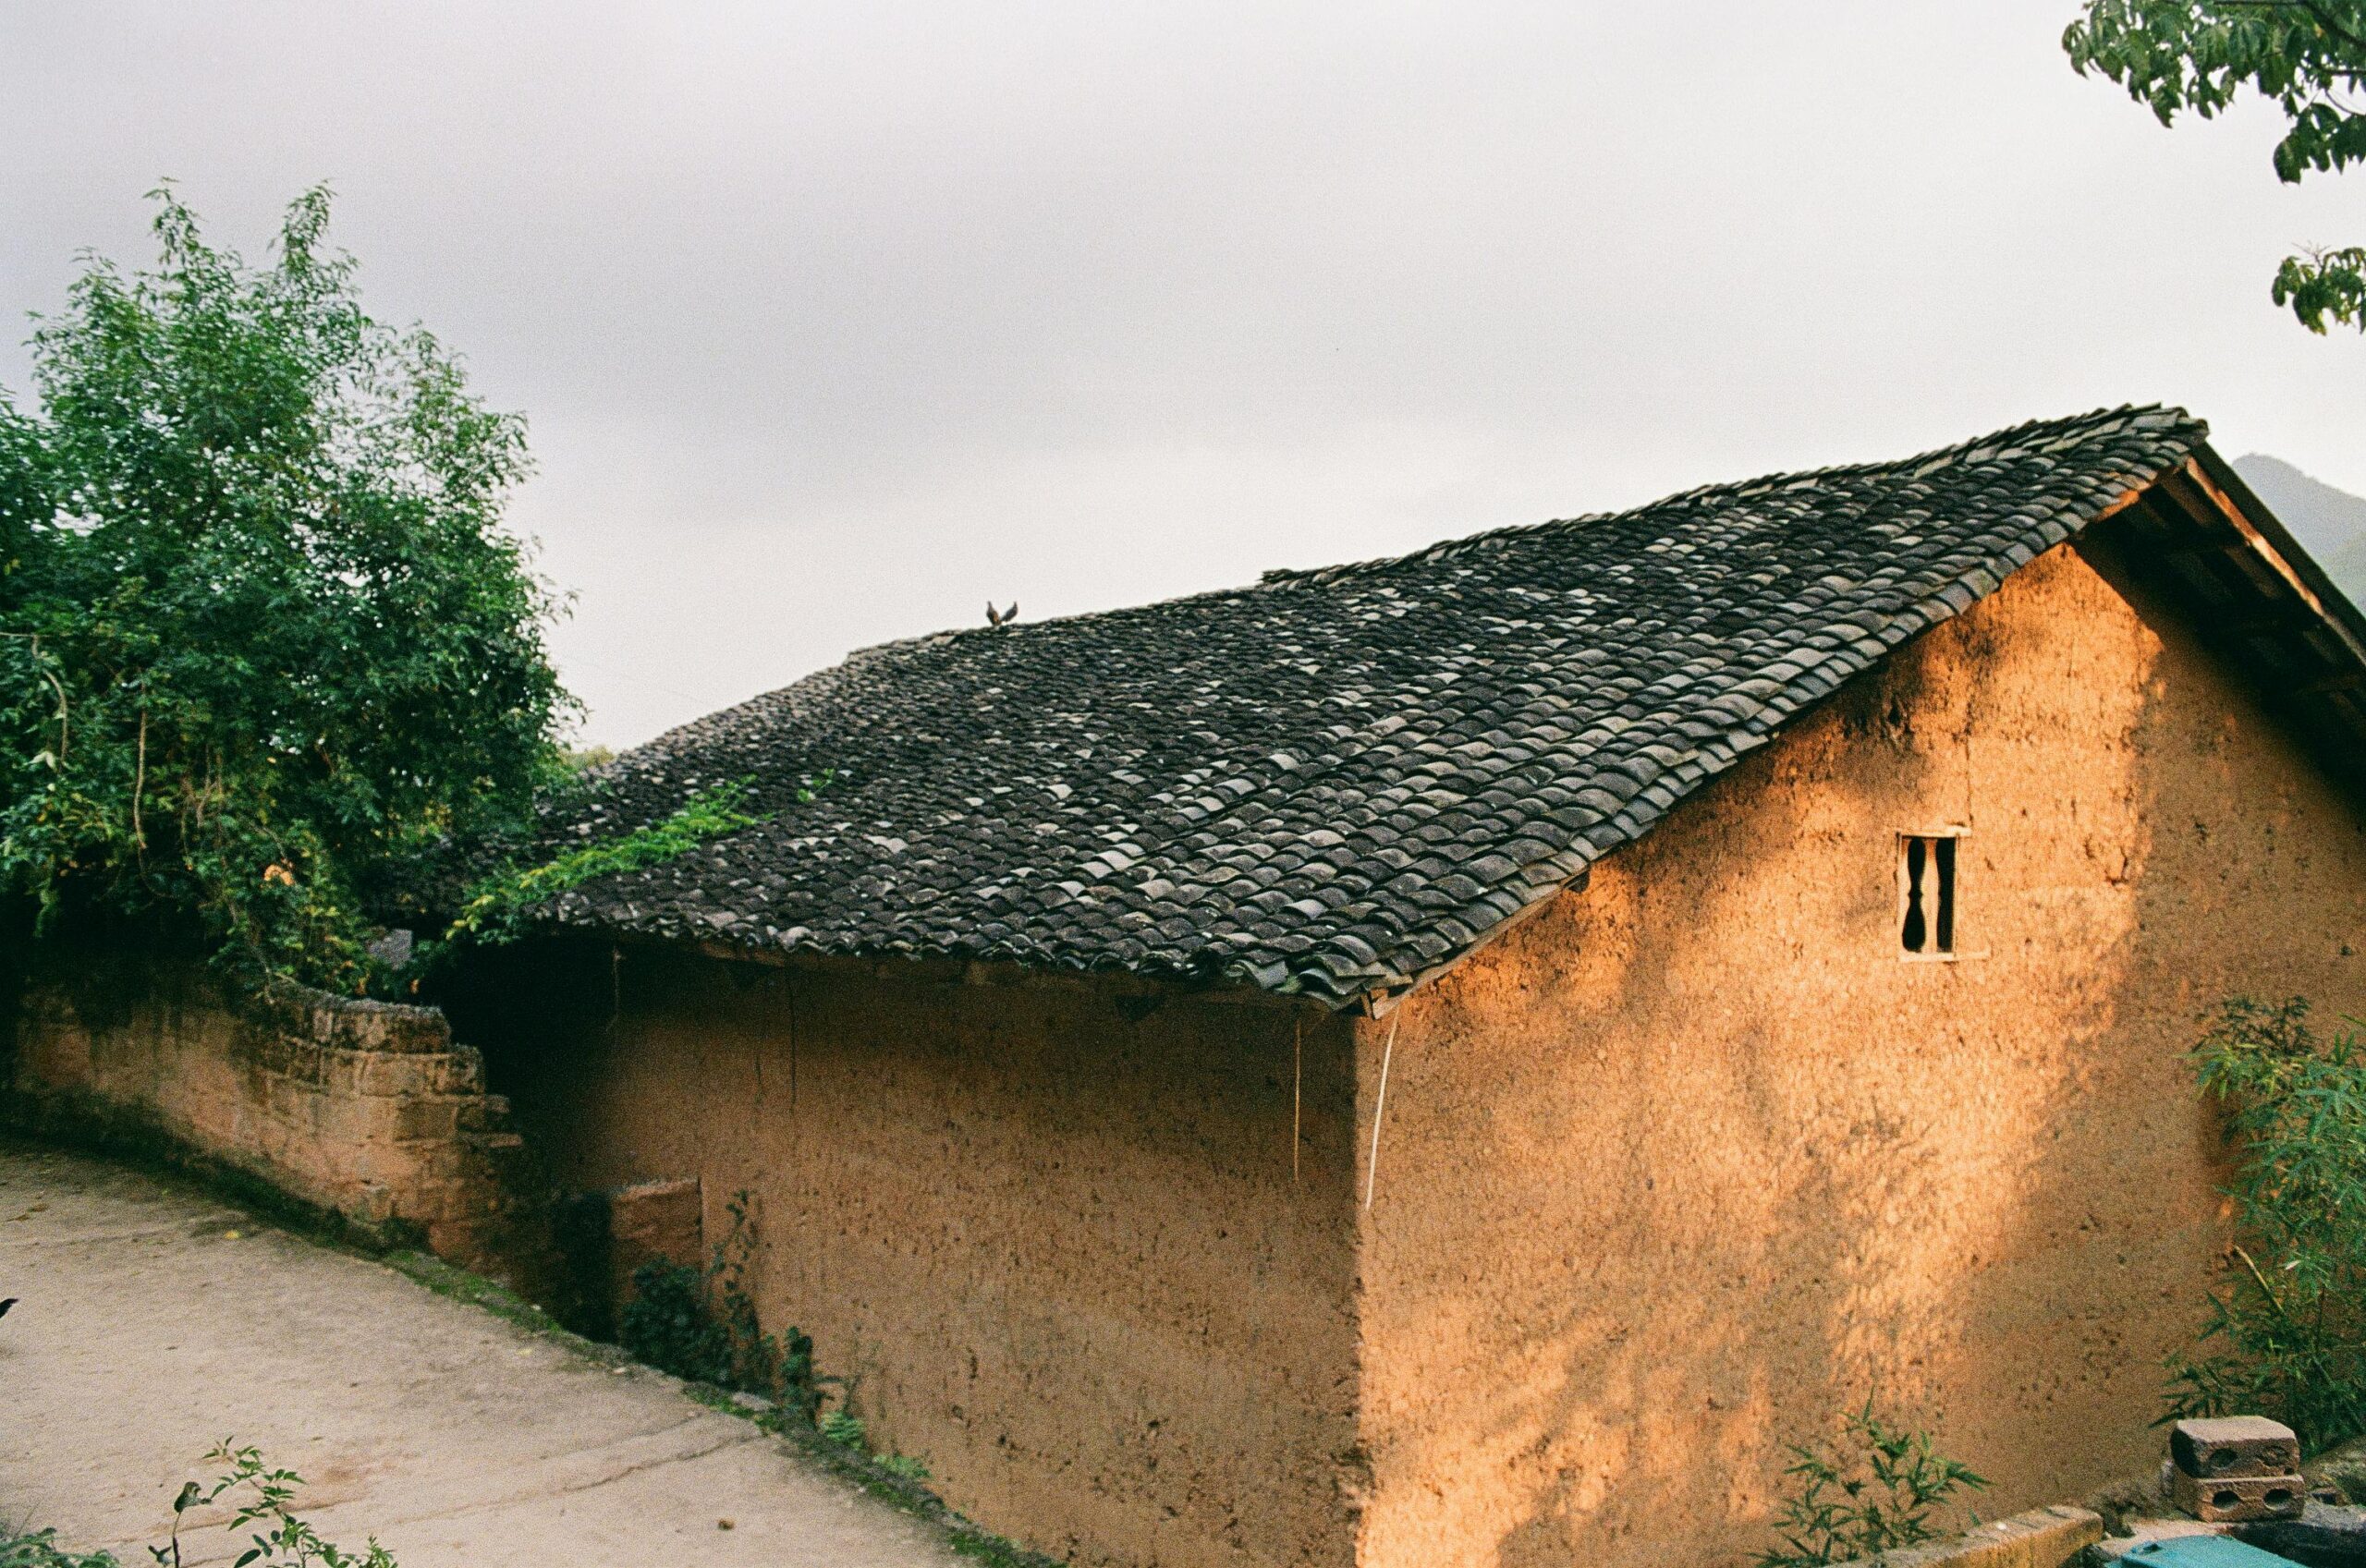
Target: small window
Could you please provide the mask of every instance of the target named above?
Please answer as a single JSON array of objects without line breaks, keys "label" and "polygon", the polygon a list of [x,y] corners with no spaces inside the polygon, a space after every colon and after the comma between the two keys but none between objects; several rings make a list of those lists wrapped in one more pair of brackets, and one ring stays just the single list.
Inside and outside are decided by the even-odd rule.
[{"label": "small window", "polygon": [[1953,833],[1901,834],[1899,838],[1899,935],[1902,951],[1909,956],[1942,958],[1957,954],[1958,896],[1958,836]]}]

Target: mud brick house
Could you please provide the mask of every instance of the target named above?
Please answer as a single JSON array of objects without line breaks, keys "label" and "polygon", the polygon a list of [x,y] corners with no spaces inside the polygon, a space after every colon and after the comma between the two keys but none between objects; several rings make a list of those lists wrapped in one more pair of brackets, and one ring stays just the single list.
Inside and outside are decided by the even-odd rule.
[{"label": "mud brick house", "polygon": [[452,1005],[528,1137],[573,1188],[696,1179],[711,1242],[731,1193],[754,1195],[763,1309],[808,1330],[881,1440],[925,1459],[957,1505],[1052,1552],[1140,1565],[1737,1563],[1761,1544],[1786,1444],[1872,1395],[1992,1477],[2000,1514],[2151,1464],[2162,1356],[2190,1334],[2223,1249],[2223,1144],[2183,1062],[2200,1015],[2228,993],[2308,994],[2327,1013],[2366,1011],[2366,626],[2176,409],[2041,422],[1904,461],[1776,477],[1147,607],[896,643],[619,758],[604,800],[559,837],[659,820],[700,788],[750,776],[769,819],[668,865],[582,887],[552,910],[550,935],[491,958]]}]

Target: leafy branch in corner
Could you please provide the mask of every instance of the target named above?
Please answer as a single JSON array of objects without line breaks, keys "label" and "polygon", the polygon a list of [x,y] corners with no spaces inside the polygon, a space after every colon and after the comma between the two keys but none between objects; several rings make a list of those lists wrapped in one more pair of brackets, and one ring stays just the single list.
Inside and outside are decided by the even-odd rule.
[{"label": "leafy branch in corner", "polygon": [[335,1546],[291,1511],[294,1499],[304,1479],[293,1470],[268,1467],[255,1446],[234,1447],[226,1439],[206,1455],[208,1462],[226,1466],[208,1488],[194,1480],[186,1483],[175,1500],[172,1530],[167,1545],[147,1549],[160,1568],[182,1568],[181,1529],[189,1512],[230,1498],[236,1510],[223,1527],[233,1534],[262,1525],[250,1538],[252,1544],[235,1560],[233,1568],[396,1568],[395,1559],[372,1537],[364,1552],[350,1552]]},{"label": "leafy branch in corner", "polygon": [[[2182,112],[2213,118],[2249,91],[2280,110],[2287,125],[2272,155],[2275,172],[2287,184],[2366,161],[2366,0],[2089,0],[2063,35],[2063,47],[2080,74],[2092,70],[2117,83],[2167,126]],[[2366,330],[2366,248],[2310,249],[2284,260],[2271,287],[2272,298],[2314,333],[2323,334],[2329,322]]]},{"label": "leafy branch in corner", "polygon": [[26,1530],[0,1525],[0,1568],[120,1568],[115,1556],[104,1551],[84,1554],[73,1552],[57,1546],[55,1529]]}]

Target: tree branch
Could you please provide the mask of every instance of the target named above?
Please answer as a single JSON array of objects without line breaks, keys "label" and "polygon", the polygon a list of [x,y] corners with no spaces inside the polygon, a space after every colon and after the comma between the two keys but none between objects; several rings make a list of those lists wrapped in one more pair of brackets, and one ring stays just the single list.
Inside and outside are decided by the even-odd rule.
[{"label": "tree branch", "polygon": [[2298,11],[2328,36],[2366,56],[2366,36],[2354,31],[2328,12],[2321,0],[2220,0],[2226,10]]}]

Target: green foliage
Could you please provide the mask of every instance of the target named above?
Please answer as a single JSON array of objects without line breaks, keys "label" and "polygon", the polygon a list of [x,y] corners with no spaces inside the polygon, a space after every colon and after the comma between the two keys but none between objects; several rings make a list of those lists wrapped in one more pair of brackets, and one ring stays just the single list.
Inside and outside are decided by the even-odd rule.
[{"label": "green foliage", "polygon": [[916,1457],[898,1454],[874,1454],[871,1452],[869,1436],[865,1422],[842,1407],[820,1415],[816,1424],[821,1437],[857,1454],[868,1456],[881,1468],[905,1480],[926,1481],[932,1474],[926,1464]]},{"label": "green foliage", "polygon": [[225,1466],[209,1488],[194,1480],[186,1482],[173,1503],[174,1520],[167,1546],[148,1548],[156,1564],[182,1568],[180,1531],[188,1511],[227,1500],[234,1512],[223,1528],[233,1535],[263,1526],[248,1537],[251,1544],[234,1560],[233,1568],[395,1568],[395,1559],[372,1537],[362,1552],[349,1552],[326,1540],[292,1512],[293,1501],[304,1479],[294,1471],[269,1467],[254,1446],[233,1447],[226,1439],[207,1454],[207,1461]]},{"label": "green foliage", "polygon": [[2366,1433],[2366,1055],[2354,1033],[2322,1041],[2307,1025],[2308,1003],[2296,998],[2272,1006],[2238,998],[2226,1003],[2193,1055],[2201,1084],[2226,1108],[2229,1135],[2241,1145],[2232,1197],[2238,1242],[2227,1283],[2213,1295],[2201,1343],[2217,1351],[2173,1361],[2169,1417],[2256,1412],[2285,1422],[2311,1452]]},{"label": "green foliage", "polygon": [[634,1295],[620,1316],[619,1343],[634,1359],[687,1380],[726,1387],[733,1385],[735,1358],[729,1334],[714,1318],[705,1292],[706,1275],[698,1268],[653,1258],[637,1268],[630,1278]]},{"label": "green foliage", "polygon": [[1759,1554],[1758,1568],[1816,1568],[1936,1539],[1949,1531],[1933,1522],[1957,1491],[1986,1488],[1986,1481],[1965,1465],[1937,1454],[1928,1434],[1893,1429],[1872,1416],[1870,1399],[1863,1410],[1848,1417],[1846,1442],[1819,1448],[1793,1447],[1796,1462],[1784,1471],[1795,1485],[1777,1513],[1783,1546]]},{"label": "green foliage", "polygon": [[[2295,183],[2308,174],[2337,171],[2366,159],[2366,110],[2359,96],[2366,79],[2366,0],[2087,0],[2082,15],[2065,30],[2064,48],[2081,75],[2092,69],[2116,82],[2168,126],[2183,111],[2212,118],[2250,91],[2275,103],[2288,122],[2272,159],[2278,178]],[[2366,330],[2366,250],[2350,249],[2310,251],[2284,261],[2271,290],[2275,303],[2289,307],[2308,329],[2323,334],[2328,320]]]},{"label": "green foliage", "polygon": [[[446,940],[497,942],[513,939],[521,931],[525,914],[546,899],[601,876],[658,865],[682,856],[708,840],[753,825],[763,819],[744,810],[750,781],[742,779],[694,795],[687,804],[665,820],[611,839],[583,845],[531,868],[508,865],[475,885],[446,934]],[[814,798],[811,785],[799,790],[799,802]]]},{"label": "green foliage", "polygon": [[[747,809],[754,781],[741,778],[693,795],[683,807],[663,821],[613,838],[577,845],[542,863],[522,867],[513,860],[474,884],[463,902],[461,911],[439,941],[421,944],[414,966],[429,969],[458,944],[500,944],[525,934],[531,911],[555,895],[604,875],[642,869],[677,858],[708,841],[768,820]],[[802,780],[792,795],[796,804],[810,803],[835,779],[834,769]],[[561,780],[553,786],[555,796],[587,786],[579,781]]]},{"label": "green foliage", "polygon": [[2288,305],[2311,330],[2323,333],[2325,320],[2366,329],[2366,248],[2312,249],[2282,261],[2271,292],[2276,305]]},{"label": "green foliage", "polygon": [[687,1380],[761,1394],[808,1425],[820,1419],[824,1387],[835,1380],[816,1376],[811,1339],[792,1326],[782,1338],[763,1331],[746,1279],[756,1239],[746,1191],[730,1199],[731,1230],[702,1270],[658,1259],[644,1264],[633,1272],[634,1299],[626,1306],[619,1326],[620,1343],[634,1358]]},{"label": "green foliage", "polygon": [[[234,1445],[226,1439],[205,1455],[207,1462],[222,1466],[211,1485],[188,1480],[175,1498],[167,1543],[146,1549],[154,1562],[166,1568],[182,1568],[182,1533],[190,1512],[222,1502],[233,1512],[219,1527],[232,1536],[246,1534],[249,1544],[234,1560],[232,1568],[398,1568],[394,1558],[372,1538],[363,1551],[348,1551],[328,1541],[292,1511],[296,1495],[305,1482],[295,1471],[270,1467],[255,1447]],[[116,1559],[105,1551],[79,1556],[56,1548],[54,1529],[0,1535],[0,1568],[120,1568]]]},{"label": "green foliage", "polygon": [[0,1533],[0,1568],[120,1568],[116,1559],[104,1551],[84,1555],[68,1552],[55,1546],[55,1530],[46,1528],[28,1533]]},{"label": "green foliage", "polygon": [[383,327],[360,308],[352,259],[328,247],[329,195],[314,188],[289,206],[271,262],[254,266],[205,242],[194,213],[168,189],[156,193],[157,268],[132,273],[91,257],[63,312],[32,336],[32,406],[0,397],[0,893],[33,902],[45,932],[66,920],[128,921],[201,937],[241,977],[362,990],[371,969],[360,903],[390,869],[432,841],[519,819],[537,786],[559,769],[553,735],[569,706],[546,656],[543,631],[556,606],[500,521],[506,494],[529,470],[521,419],[488,409],[468,392],[459,363],[425,332]]}]

